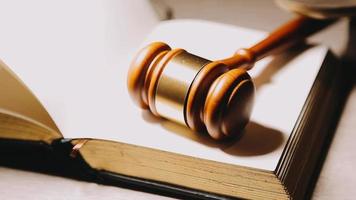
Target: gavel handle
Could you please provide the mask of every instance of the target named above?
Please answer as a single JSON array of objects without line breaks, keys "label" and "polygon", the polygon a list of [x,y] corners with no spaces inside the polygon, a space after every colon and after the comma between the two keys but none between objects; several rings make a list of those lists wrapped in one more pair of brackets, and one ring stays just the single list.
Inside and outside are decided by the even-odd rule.
[{"label": "gavel handle", "polygon": [[242,67],[249,69],[253,67],[253,63],[263,58],[280,52],[285,50],[294,45],[305,40],[309,36],[315,33],[329,25],[333,23],[336,20],[318,20],[302,16],[300,16],[283,25],[273,32],[271,33],[264,39],[248,49],[244,49],[237,51],[235,55],[229,58],[218,61],[228,65],[232,69]]}]

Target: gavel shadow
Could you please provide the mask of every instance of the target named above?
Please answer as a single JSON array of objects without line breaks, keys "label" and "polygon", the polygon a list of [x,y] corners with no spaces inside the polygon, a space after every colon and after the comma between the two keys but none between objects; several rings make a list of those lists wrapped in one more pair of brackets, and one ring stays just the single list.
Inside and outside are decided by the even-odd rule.
[{"label": "gavel shadow", "polygon": [[[142,116],[145,121],[149,123],[158,123],[165,129],[173,133],[178,135],[211,147],[218,148],[229,154],[239,156],[256,156],[270,153],[278,149],[286,139],[283,133],[278,130],[264,126],[256,122],[250,121],[242,134],[237,134],[242,137],[229,138],[228,140],[217,142],[204,133],[196,133],[184,126],[170,121],[158,118],[153,115],[148,111],[142,111]],[[271,82],[274,75],[288,63],[301,53],[313,45],[301,44],[281,54],[274,56],[273,58],[263,70],[255,77],[253,79],[257,92],[260,87]]]},{"label": "gavel shadow", "polygon": [[291,61],[301,53],[308,49],[312,47],[314,45],[303,43],[299,45],[291,48],[287,51],[281,54],[274,56],[273,58],[262,71],[258,76],[253,78],[254,83],[257,91],[261,86],[262,86],[271,82],[273,76],[288,63]]},{"label": "gavel shadow", "polygon": [[283,133],[277,130],[263,126],[259,124],[254,122],[250,122],[245,129],[242,138],[228,138],[230,139],[218,142],[209,137],[206,133],[197,133],[182,125],[166,120],[157,117],[153,115],[148,111],[143,111],[142,116],[145,121],[149,123],[157,123],[161,125],[165,129],[171,132],[180,136],[200,143],[213,148],[218,148],[227,153],[232,155],[241,156],[256,156],[265,154],[270,153],[277,149],[282,144],[285,139]]}]

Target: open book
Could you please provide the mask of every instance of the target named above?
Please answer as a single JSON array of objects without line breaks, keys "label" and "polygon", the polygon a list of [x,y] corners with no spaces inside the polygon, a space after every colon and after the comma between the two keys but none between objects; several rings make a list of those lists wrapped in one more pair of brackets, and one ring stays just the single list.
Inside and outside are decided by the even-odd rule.
[{"label": "open book", "polygon": [[71,144],[72,150],[61,155],[78,159],[91,169],[105,184],[105,179],[124,181],[199,198],[220,198],[237,197],[259,199],[278,199],[299,198],[303,196],[321,150],[332,114],[336,108],[339,74],[336,60],[325,46],[307,45],[261,61],[250,72],[256,86],[256,98],[252,115],[241,139],[222,143],[215,142],[203,133],[195,133],[180,125],[156,117],[136,107],[129,97],[126,87],[126,78],[130,61],[137,49],[153,41],[163,41],[173,47],[183,48],[192,53],[211,60],[224,58],[234,53],[236,49],[250,46],[265,36],[263,32],[205,21],[185,20],[159,21],[147,3],[126,1],[90,1],[28,2],[28,6],[17,7],[17,1],[11,1],[4,7],[0,8],[0,22],[2,29],[0,36],[0,136],[3,140],[39,142],[45,145]]}]

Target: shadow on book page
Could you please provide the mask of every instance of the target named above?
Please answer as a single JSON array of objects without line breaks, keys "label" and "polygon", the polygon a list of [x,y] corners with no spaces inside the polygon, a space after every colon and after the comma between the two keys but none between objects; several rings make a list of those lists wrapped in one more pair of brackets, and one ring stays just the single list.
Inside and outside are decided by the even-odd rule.
[{"label": "shadow on book page", "polygon": [[161,127],[167,130],[173,134],[176,134],[180,136],[200,143],[207,146],[220,149],[228,154],[239,156],[255,156],[270,153],[277,149],[283,143],[284,139],[283,133],[275,129],[269,128],[259,124],[255,122],[250,122],[245,129],[244,133],[241,138],[228,138],[231,140],[220,142],[214,140],[206,134],[202,133],[197,133],[182,125],[166,120],[157,117],[152,114],[148,111],[142,111],[142,116],[145,121],[149,123],[157,123],[161,125]]},{"label": "shadow on book page", "polygon": [[268,84],[271,82],[274,75],[291,61],[303,52],[307,50],[308,49],[313,47],[313,45],[307,44],[304,44],[297,46],[282,54],[277,55],[273,57],[273,58],[263,69],[258,76],[254,77],[253,78],[254,83],[257,91],[260,87],[261,87],[266,84]]}]

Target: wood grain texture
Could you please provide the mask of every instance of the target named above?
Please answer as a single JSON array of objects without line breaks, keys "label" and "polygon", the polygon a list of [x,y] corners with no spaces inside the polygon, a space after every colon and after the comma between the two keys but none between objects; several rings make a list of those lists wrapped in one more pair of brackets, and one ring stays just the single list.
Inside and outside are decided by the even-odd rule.
[{"label": "wood grain texture", "polygon": [[317,20],[303,16],[299,16],[294,19],[288,22],[269,34],[267,37],[249,48],[237,51],[233,57],[228,58],[220,61],[232,68],[237,68],[242,66],[246,68],[250,69],[254,62],[260,60],[265,57],[275,54],[279,53],[286,50],[292,46],[304,40],[309,36],[315,33],[329,25],[335,21],[333,20]]},{"label": "wood grain texture", "polygon": [[138,52],[136,56],[132,61],[130,69],[128,73],[127,85],[129,93],[134,102],[143,108],[147,108],[148,104],[147,100],[144,100],[148,98],[142,96],[146,95],[142,93],[144,86],[146,75],[149,70],[150,63],[155,59],[157,55],[164,51],[170,50],[170,48],[167,44],[159,42],[155,42]]}]

